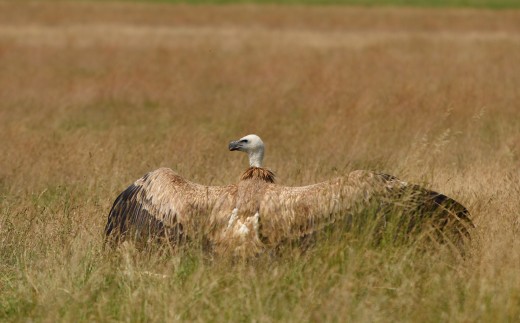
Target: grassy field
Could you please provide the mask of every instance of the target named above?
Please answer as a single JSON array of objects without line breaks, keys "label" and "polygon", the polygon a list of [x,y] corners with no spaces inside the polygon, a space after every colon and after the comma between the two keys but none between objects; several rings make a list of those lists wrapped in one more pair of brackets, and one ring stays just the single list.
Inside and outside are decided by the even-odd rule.
[{"label": "grassy field", "polygon": [[[252,6],[176,6],[139,4],[37,3],[1,2],[0,7],[0,303],[0,321],[122,321],[137,322],[192,321],[297,322],[301,321],[418,322],[514,322],[520,319],[520,11],[498,11]],[[305,185],[361,168],[384,171],[451,195],[469,208],[477,226],[467,257],[461,258],[441,246],[412,243],[374,245],[369,235],[353,232],[336,233],[318,240],[318,244],[302,254],[297,246],[290,246],[277,257],[264,256],[244,264],[209,258],[192,245],[174,255],[167,253],[140,253],[127,246],[115,252],[104,250],[102,232],[111,203],[122,189],[149,170],[167,165],[194,182],[219,185],[235,182],[247,165],[246,156],[226,151],[228,141],[249,133],[259,133],[266,144],[266,166],[276,171],[280,184]]]}]

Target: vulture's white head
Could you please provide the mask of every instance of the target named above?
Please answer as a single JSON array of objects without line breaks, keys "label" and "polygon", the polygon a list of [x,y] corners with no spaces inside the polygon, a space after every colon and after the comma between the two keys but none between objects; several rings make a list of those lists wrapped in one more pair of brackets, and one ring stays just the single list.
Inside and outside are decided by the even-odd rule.
[{"label": "vulture's white head", "polygon": [[249,162],[251,167],[262,167],[262,163],[264,155],[264,144],[260,137],[254,134],[250,134],[236,141],[229,142],[229,150],[232,151],[238,150],[247,153],[249,157]]}]

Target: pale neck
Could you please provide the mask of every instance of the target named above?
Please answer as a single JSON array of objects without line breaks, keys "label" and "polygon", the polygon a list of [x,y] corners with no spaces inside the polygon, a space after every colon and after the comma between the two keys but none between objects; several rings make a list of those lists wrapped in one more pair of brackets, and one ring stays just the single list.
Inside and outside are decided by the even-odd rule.
[{"label": "pale neck", "polygon": [[251,167],[262,167],[262,164],[264,152],[263,149],[259,149],[259,150],[251,152],[248,153],[249,157],[250,168]]}]

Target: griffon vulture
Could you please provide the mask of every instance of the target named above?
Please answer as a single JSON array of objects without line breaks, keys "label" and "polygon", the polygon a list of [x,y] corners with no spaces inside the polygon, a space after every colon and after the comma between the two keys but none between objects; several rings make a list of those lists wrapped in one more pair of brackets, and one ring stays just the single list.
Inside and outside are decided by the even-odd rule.
[{"label": "griffon vulture", "polygon": [[418,218],[428,211],[435,218],[432,222],[441,231],[451,231],[460,240],[468,235],[467,228],[473,226],[465,207],[449,197],[402,181],[393,176],[362,170],[354,171],[345,176],[309,186],[289,187],[276,184],[274,172],[262,167],[264,144],[257,135],[250,135],[229,143],[229,150],[247,152],[250,166],[242,175],[238,183],[226,186],[206,186],[188,181],[169,168],[160,168],[145,175],[136,181],[119,195],[111,208],[105,230],[106,239],[117,242],[129,237],[141,241],[164,238],[174,246],[197,237],[206,242],[216,254],[253,255],[278,246],[284,242],[301,238],[356,213],[370,205],[382,206],[397,201],[399,206],[411,202]]}]

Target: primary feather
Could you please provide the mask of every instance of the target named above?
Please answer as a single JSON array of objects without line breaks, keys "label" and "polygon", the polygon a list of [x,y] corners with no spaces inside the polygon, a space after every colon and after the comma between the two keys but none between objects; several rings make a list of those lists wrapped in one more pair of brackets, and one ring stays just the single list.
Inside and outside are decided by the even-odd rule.
[{"label": "primary feather", "polygon": [[251,167],[244,172],[238,183],[226,186],[205,186],[187,181],[170,169],[162,168],[149,173],[136,181],[118,196],[110,211],[105,231],[106,237],[117,242],[129,238],[137,240],[165,239],[174,245],[196,238],[203,238],[214,252],[251,255],[276,247],[286,241],[301,238],[349,216],[372,203],[382,206],[394,203],[405,205],[420,218],[423,214],[430,214],[438,228],[453,231],[458,239],[466,237],[468,227],[472,226],[468,211],[461,204],[446,196],[402,181],[393,176],[366,171],[354,171],[345,176],[317,184],[300,187],[290,187],[274,184],[275,176],[271,171],[261,167],[264,148],[259,136],[251,135],[231,143],[229,149],[248,152]]}]

